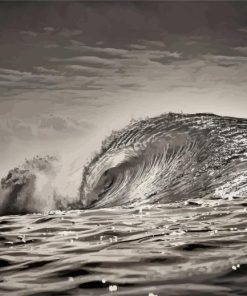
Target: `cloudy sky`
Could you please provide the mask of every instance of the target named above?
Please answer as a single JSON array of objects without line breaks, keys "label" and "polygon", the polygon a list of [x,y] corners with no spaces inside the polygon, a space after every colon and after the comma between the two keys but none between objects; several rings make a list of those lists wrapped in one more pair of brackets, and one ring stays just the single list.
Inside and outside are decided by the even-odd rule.
[{"label": "cloudy sky", "polygon": [[208,1],[178,2],[139,2],[116,1],[112,2],[96,1],[84,3],[80,2],[19,2],[0,2],[0,173],[21,162],[32,155],[50,153],[69,153],[73,150],[79,151],[86,159],[92,151],[97,150],[102,139],[113,129],[120,128],[132,118],[151,116],[170,111],[182,112],[213,112],[218,114],[247,117],[247,2],[212,2]]}]

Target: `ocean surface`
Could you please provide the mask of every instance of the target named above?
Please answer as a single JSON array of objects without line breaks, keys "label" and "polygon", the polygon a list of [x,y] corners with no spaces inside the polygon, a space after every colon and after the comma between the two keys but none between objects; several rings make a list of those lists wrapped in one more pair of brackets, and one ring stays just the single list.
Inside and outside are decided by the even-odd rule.
[{"label": "ocean surface", "polygon": [[126,209],[114,208],[93,210],[60,212],[53,212],[48,215],[34,214],[19,216],[2,216],[0,222],[1,226],[0,247],[1,257],[0,264],[1,280],[0,287],[1,295],[153,295],[247,295],[247,267],[246,246],[247,234],[246,210],[247,203],[245,198],[226,200],[191,201],[149,206],[133,209]]}]

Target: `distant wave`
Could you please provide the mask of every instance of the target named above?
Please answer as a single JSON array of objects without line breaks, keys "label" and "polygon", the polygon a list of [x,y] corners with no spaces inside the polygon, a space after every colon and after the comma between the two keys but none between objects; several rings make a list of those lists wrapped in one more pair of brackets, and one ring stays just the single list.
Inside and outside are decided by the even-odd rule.
[{"label": "distant wave", "polygon": [[12,170],[1,182],[1,214],[14,214],[48,210],[53,209],[80,209],[119,206],[127,207],[148,204],[174,202],[194,198],[226,198],[247,195],[247,119],[217,116],[212,114],[181,114],[169,113],[157,117],[131,122],[126,128],[112,133],[103,143],[100,152],[83,168],[82,181],[76,199],[72,202],[58,195],[53,191],[47,192],[38,186],[41,194],[37,195],[37,177],[46,176],[42,186],[46,187],[56,173],[56,158],[49,157],[43,158],[36,158],[26,163],[23,167]]}]

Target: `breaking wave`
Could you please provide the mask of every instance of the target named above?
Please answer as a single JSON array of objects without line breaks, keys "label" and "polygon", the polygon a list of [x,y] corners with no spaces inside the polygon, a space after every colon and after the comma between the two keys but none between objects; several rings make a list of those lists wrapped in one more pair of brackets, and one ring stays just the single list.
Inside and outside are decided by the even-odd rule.
[{"label": "breaking wave", "polygon": [[[10,171],[6,178],[2,178],[1,214],[14,213],[22,213],[55,209],[75,209],[96,208],[117,206],[132,207],[138,205],[175,202],[193,198],[228,198],[247,195],[247,120],[229,117],[223,117],[211,114],[178,114],[170,113],[156,117],[132,122],[125,128],[110,135],[103,143],[100,151],[88,164],[84,166],[81,183],[78,193],[73,199],[61,195],[51,186],[47,186],[47,182],[51,184],[58,171],[57,159],[49,157],[31,160],[22,167]],[[47,193],[44,189],[50,188]],[[43,182],[37,182],[37,178]]]}]

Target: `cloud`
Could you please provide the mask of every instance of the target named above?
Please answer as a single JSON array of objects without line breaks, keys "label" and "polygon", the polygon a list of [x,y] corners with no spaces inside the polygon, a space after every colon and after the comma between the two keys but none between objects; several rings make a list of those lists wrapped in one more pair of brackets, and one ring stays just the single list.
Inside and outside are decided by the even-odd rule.
[{"label": "cloud", "polygon": [[182,54],[177,52],[171,52],[166,50],[161,52],[160,53],[160,57],[156,58],[152,58],[152,61],[154,61],[158,62],[162,64],[171,64],[174,60],[178,60],[178,59],[182,58]]},{"label": "cloud", "polygon": [[42,29],[46,32],[54,32],[55,30],[55,28],[51,27],[45,27]]},{"label": "cloud", "polygon": [[229,62],[237,64],[246,63],[247,61],[247,56],[235,56],[219,55],[213,55],[207,54],[209,55],[204,55],[204,59],[205,58],[212,61],[219,62]]},{"label": "cloud", "polygon": [[243,33],[247,33],[247,27],[241,27],[243,28],[240,28],[237,30]]},{"label": "cloud", "polygon": [[66,68],[70,70],[82,72],[88,72],[92,74],[93,73],[95,75],[102,73],[101,74],[105,72],[105,69],[101,69],[94,67],[90,67],[81,65],[77,65],[71,64],[73,65],[67,65]]},{"label": "cloud", "polygon": [[25,35],[32,37],[36,37],[37,35],[37,33],[32,31],[20,31],[20,34]]},{"label": "cloud", "polygon": [[68,137],[72,137],[79,134],[83,135],[88,132],[92,129],[92,124],[84,120],[80,120],[66,116],[54,114],[48,115],[43,115],[39,118],[32,120],[23,118],[23,119],[9,118],[1,118],[0,125],[0,140],[2,147],[0,147],[0,151],[10,144],[12,141],[18,140],[24,142],[28,145],[32,141],[36,140],[49,139],[55,140],[65,136]]},{"label": "cloud", "polygon": [[142,40],[141,43],[145,45],[147,47],[154,49],[163,49],[167,46],[166,45],[163,41],[157,40]]},{"label": "cloud", "polygon": [[[111,55],[115,55],[124,56],[128,54],[128,50],[124,49],[113,48],[105,47],[95,47],[93,50],[95,52],[101,53],[105,53]],[[90,47],[86,47],[85,49],[90,49]],[[92,46],[91,49],[92,50]]]},{"label": "cloud", "polygon": [[79,121],[75,119],[73,119],[67,116],[65,117],[59,115],[55,115],[51,114],[51,115],[42,116],[39,123],[38,128],[43,131],[45,130],[48,131],[48,130],[61,133],[67,133],[84,131],[90,128],[91,126],[90,124],[85,121]]},{"label": "cloud", "polygon": [[[37,67],[36,69],[42,72],[46,72],[46,75],[23,71],[10,69],[0,68],[0,76],[5,79],[11,81],[16,81],[37,80],[45,82],[45,81],[49,81],[50,83],[51,79],[54,79],[61,78],[61,76],[57,75],[47,75],[47,70],[50,71],[43,67]],[[54,69],[52,72],[54,73]]]},{"label": "cloud", "polygon": [[129,47],[136,50],[144,50],[148,47],[146,45],[136,44],[131,44]]},{"label": "cloud", "polygon": [[49,128],[53,129],[57,131],[64,131],[72,128],[73,129],[72,125],[69,124],[68,121],[63,118],[56,116],[51,116],[49,117],[43,117],[40,122],[39,127],[40,128],[42,129]]},{"label": "cloud", "polygon": [[[109,56],[123,56],[129,53],[127,49],[110,47],[109,47],[89,46],[84,43],[80,42],[76,40],[71,40],[71,45],[68,47],[67,48],[75,50],[79,50],[83,52],[97,53],[100,54],[106,54]],[[99,42],[96,44],[100,45],[104,44]]]},{"label": "cloud", "polygon": [[74,30],[64,29],[60,31],[59,34],[60,35],[64,37],[68,37],[67,38],[74,36],[77,36],[82,34],[82,31],[80,30]]},{"label": "cloud", "polygon": [[237,51],[247,55],[247,46],[242,46],[238,47],[233,48]]},{"label": "cloud", "polygon": [[6,74],[8,75],[23,76],[27,76],[32,74],[30,72],[26,72],[17,70],[9,69],[0,68],[0,73]]},{"label": "cloud", "polygon": [[54,69],[46,68],[42,66],[38,66],[36,67],[35,68],[35,69],[42,73],[49,74],[57,74],[60,72]]},{"label": "cloud", "polygon": [[62,58],[51,58],[50,61],[55,62],[62,62],[66,63],[71,62],[73,63],[78,62],[91,64],[96,65],[110,66],[114,66],[116,61],[108,59],[102,58],[95,56],[75,56],[75,57],[60,59]]},{"label": "cloud", "polygon": [[62,75],[54,75],[60,73],[56,72],[55,74],[55,70],[49,70],[43,67],[39,67],[35,69],[42,73],[36,73],[17,70],[10,69],[0,68],[0,84],[2,87],[6,87],[6,92],[12,92],[16,89],[32,89],[44,87],[51,88],[55,85],[59,85],[57,84],[62,83],[67,79]]}]

